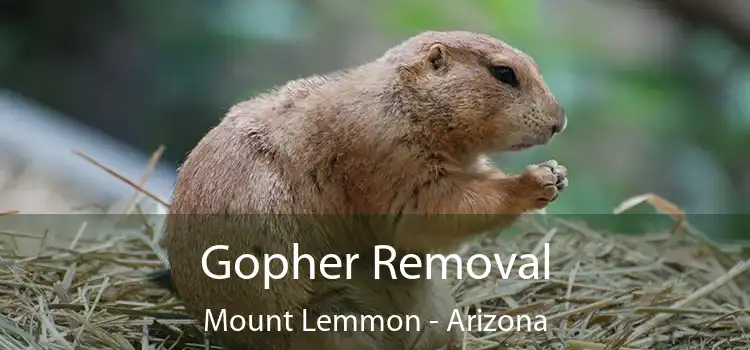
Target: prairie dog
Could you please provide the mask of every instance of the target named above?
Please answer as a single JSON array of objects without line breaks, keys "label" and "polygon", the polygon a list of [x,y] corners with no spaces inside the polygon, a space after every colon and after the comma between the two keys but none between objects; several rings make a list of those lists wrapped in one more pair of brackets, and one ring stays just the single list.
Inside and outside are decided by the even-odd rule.
[{"label": "prairie dog", "polygon": [[[172,268],[154,276],[154,280],[173,290],[183,300],[189,313],[203,322],[207,310],[227,309],[227,315],[281,315],[288,311],[300,323],[303,310],[313,315],[330,314],[418,314],[425,320],[442,321],[437,325],[426,324],[415,350],[432,350],[458,342],[458,333],[446,331],[446,324],[455,305],[448,282],[438,278],[410,280],[373,280],[371,258],[374,245],[391,245],[401,254],[447,251],[473,236],[509,226],[522,213],[549,205],[568,184],[566,168],[553,160],[533,165],[518,175],[505,174],[489,164],[487,155],[546,144],[566,127],[567,117],[542,77],[533,58],[500,40],[484,34],[461,31],[421,33],[386,51],[381,57],[357,67],[294,81],[233,106],[221,122],[205,135],[179,169],[163,244]],[[207,266],[217,267],[217,260],[234,260],[242,254],[280,254],[291,260],[293,243],[317,261],[325,254],[361,254],[351,280],[310,279],[308,265],[302,264],[298,280],[288,276],[274,281],[265,290],[262,278],[214,280],[205,275],[201,265],[202,254],[213,245],[227,245],[230,249],[212,253]],[[238,332],[230,330],[217,335],[231,349],[319,349],[338,350],[361,349],[407,350],[419,332]]]}]

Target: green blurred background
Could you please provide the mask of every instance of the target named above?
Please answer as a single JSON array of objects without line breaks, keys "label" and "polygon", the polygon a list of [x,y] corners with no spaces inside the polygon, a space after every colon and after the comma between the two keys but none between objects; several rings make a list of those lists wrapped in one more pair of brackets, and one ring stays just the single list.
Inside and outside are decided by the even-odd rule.
[{"label": "green blurred background", "polygon": [[[524,165],[554,158],[570,168],[571,187],[547,211],[564,214],[605,214],[628,197],[650,191],[666,198],[697,217],[714,238],[750,238],[750,211],[750,63],[750,1],[652,0],[465,0],[358,1],[352,0],[118,0],[70,0],[66,1],[0,0],[0,86],[82,121],[149,154],[162,143],[167,147],[164,158],[176,167],[190,149],[232,104],[287,80],[363,63],[378,56],[388,47],[420,31],[456,29],[480,31],[499,37],[535,57],[551,88],[565,108],[569,117],[568,130],[550,145],[501,157],[500,162],[511,171],[521,170]],[[618,223],[627,227],[636,219],[625,219]]]}]

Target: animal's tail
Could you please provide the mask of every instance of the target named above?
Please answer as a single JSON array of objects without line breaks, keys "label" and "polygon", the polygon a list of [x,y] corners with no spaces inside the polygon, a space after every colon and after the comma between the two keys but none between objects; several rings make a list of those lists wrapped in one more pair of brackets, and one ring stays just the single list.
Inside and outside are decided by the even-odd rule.
[{"label": "animal's tail", "polygon": [[168,290],[175,295],[178,296],[177,291],[174,285],[170,268],[163,268],[165,269],[160,269],[148,274],[146,279],[151,283],[161,288]]}]

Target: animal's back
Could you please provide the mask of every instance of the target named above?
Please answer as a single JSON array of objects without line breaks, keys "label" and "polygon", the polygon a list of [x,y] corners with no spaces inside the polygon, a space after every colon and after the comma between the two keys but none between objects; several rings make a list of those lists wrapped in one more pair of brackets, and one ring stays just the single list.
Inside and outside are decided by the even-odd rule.
[{"label": "animal's back", "polygon": [[[291,257],[293,244],[298,243],[302,254],[311,254],[317,262],[324,254],[360,251],[374,244],[374,237],[363,233],[364,225],[358,225],[357,218],[330,214],[351,212],[356,203],[337,179],[337,157],[346,168],[346,159],[352,163],[351,154],[333,151],[344,141],[328,136],[329,123],[315,101],[306,101],[305,95],[320,94],[326,82],[322,77],[305,82],[294,82],[273,92],[236,105],[218,125],[208,132],[188,156],[179,171],[163,245],[172,263],[171,269],[174,285],[184,287],[176,291],[192,313],[201,314],[210,308],[215,316],[223,309],[242,315],[281,315],[288,311],[299,321],[302,309],[310,300],[313,287],[306,264],[300,264],[300,278],[293,279],[290,272],[285,278],[271,281],[268,290],[264,289],[260,274],[251,280],[239,280],[235,277],[223,280],[212,280],[195,264],[206,250],[215,245],[227,245],[229,250],[213,251],[206,264],[216,273],[223,273],[218,260],[234,261],[241,254],[251,254],[259,258],[259,272],[265,269],[262,259],[263,254],[278,254]],[[278,339],[290,336],[283,333],[245,333],[246,341],[272,349],[272,344],[284,344]],[[248,274],[252,265],[245,264],[242,269]],[[272,264],[271,271],[281,266]]]}]

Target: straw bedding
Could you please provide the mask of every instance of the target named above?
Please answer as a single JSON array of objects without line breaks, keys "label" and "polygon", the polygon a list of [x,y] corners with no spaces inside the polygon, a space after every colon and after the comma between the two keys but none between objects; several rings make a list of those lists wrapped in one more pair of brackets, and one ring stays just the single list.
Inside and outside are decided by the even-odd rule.
[{"label": "straw bedding", "polygon": [[[454,289],[461,310],[468,314],[481,309],[482,314],[511,315],[546,315],[547,329],[543,332],[496,331],[489,333],[480,331],[466,332],[464,342],[467,349],[750,349],[749,273],[750,263],[730,254],[721,252],[691,231],[654,233],[640,237],[612,235],[595,231],[582,222],[535,218],[522,221],[523,234],[477,241],[464,247],[459,253],[464,256],[480,253],[508,255],[523,253],[541,254],[544,243],[550,243],[550,279],[524,280],[515,275],[503,280],[495,274],[484,280],[466,278],[456,281]],[[153,230],[146,228],[143,234],[116,236],[98,243],[72,244],[72,249],[47,248],[41,255],[30,257],[15,256],[11,246],[2,247],[0,273],[0,349],[209,349],[200,327],[183,315],[181,305],[166,292],[144,282],[143,275],[163,265],[155,250]]]}]

